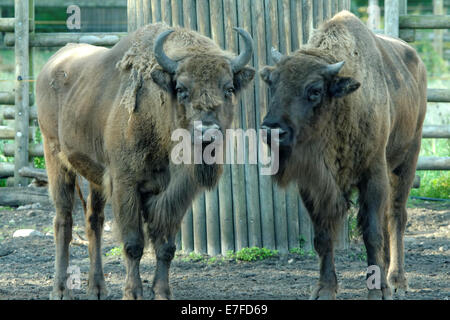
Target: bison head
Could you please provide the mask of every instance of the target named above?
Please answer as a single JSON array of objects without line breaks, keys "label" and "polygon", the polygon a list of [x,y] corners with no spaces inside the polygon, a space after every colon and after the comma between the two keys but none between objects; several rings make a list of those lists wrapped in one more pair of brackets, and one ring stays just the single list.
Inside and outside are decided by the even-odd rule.
[{"label": "bison head", "polygon": [[241,54],[234,59],[230,59],[224,55],[219,55],[215,52],[196,52],[179,61],[174,61],[167,56],[163,49],[164,42],[173,30],[162,32],[155,41],[154,50],[155,58],[162,69],[154,69],[151,75],[155,83],[159,85],[162,89],[170,93],[177,102],[180,112],[183,116],[186,127],[193,129],[194,122],[202,122],[202,130],[214,129],[223,130],[231,125],[236,94],[252,80],[255,72],[253,68],[246,66],[252,57],[253,49],[251,36],[244,30],[239,28],[234,28],[244,39],[245,46]]},{"label": "bison head", "polygon": [[290,56],[284,56],[272,48],[272,59],[277,62],[276,66],[266,66],[260,72],[260,76],[269,87],[270,93],[270,100],[268,112],[263,121],[261,128],[267,130],[269,139],[271,130],[278,130],[278,137],[277,141],[280,155],[280,171],[296,146],[306,143],[315,137],[320,137],[323,126],[327,124],[326,117],[335,111],[332,107],[338,99],[351,93],[359,88],[360,83],[350,77],[343,77],[338,75],[344,65],[344,61],[331,64],[321,57],[300,52]]}]

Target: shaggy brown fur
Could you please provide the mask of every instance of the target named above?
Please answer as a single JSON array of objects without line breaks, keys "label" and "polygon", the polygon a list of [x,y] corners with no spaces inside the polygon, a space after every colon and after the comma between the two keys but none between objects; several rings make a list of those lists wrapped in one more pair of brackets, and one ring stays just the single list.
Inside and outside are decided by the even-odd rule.
[{"label": "shaggy brown fur", "polygon": [[[139,274],[139,262],[143,252],[145,239],[144,232],[148,233],[156,254],[157,264],[153,286],[155,298],[170,298],[168,271],[175,250],[174,237],[179,228],[183,216],[192,200],[199,192],[216,184],[222,169],[217,165],[173,165],[169,159],[171,150],[175,143],[170,138],[174,129],[183,128],[192,131],[194,120],[212,123],[224,130],[231,125],[236,94],[252,80],[255,71],[249,66],[235,72],[231,65],[234,55],[220,49],[212,40],[189,30],[176,27],[164,43],[165,54],[180,64],[175,74],[169,73],[158,64],[153,53],[154,43],[158,35],[169,28],[165,23],[146,26],[131,34],[110,49],[83,44],[69,44],[52,56],[39,75],[37,82],[37,99],[39,123],[43,136],[50,190],[55,204],[57,215],[55,220],[56,272],[52,298],[58,299],[70,297],[70,291],[66,287],[69,242],[71,238],[71,215],[75,174],[81,174],[91,182],[91,191],[87,206],[87,230],[91,263],[88,296],[92,298],[103,298],[106,294],[101,261],[100,245],[103,222],[103,209],[106,198],[111,200],[120,238],[123,243],[127,270],[124,299],[142,299],[142,286]],[[175,88],[183,87],[183,97]]]},{"label": "shaggy brown fur", "polygon": [[[307,45],[291,55],[282,58],[275,67],[265,67],[261,72],[262,78],[268,83],[271,93],[270,107],[263,123],[266,127],[279,128],[287,132],[280,144],[280,170],[275,177],[276,182],[284,186],[293,181],[298,184],[300,192],[314,224],[315,236],[315,247],[320,257],[320,280],[311,298],[334,298],[338,286],[334,269],[333,246],[338,226],[349,208],[351,191],[356,187],[360,193],[360,210],[358,218],[368,253],[368,264],[381,266],[382,273],[381,290],[371,290],[369,298],[380,297],[387,299],[391,297],[385,274],[389,270],[389,281],[395,289],[407,289],[403,266],[403,237],[406,221],[406,202],[413,180],[421,139],[422,125],[426,110],[426,70],[417,53],[403,41],[372,33],[351,13],[343,11],[315,31]],[[341,61],[346,61],[338,75],[325,72],[327,66]]]}]

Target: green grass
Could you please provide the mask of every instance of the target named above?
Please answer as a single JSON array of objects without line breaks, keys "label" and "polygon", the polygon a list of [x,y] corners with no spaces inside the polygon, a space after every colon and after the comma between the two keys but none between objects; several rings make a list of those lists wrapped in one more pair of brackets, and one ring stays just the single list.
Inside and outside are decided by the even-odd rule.
[{"label": "green grass", "polygon": [[116,257],[116,256],[120,257],[122,253],[122,248],[120,247],[115,247],[111,249],[104,255],[107,257]]},{"label": "green grass", "polygon": [[252,261],[263,260],[268,258],[275,257],[278,255],[278,251],[265,248],[252,247],[250,248],[244,248],[238,251],[229,254],[229,257],[236,260],[241,261],[248,261],[246,262]]}]

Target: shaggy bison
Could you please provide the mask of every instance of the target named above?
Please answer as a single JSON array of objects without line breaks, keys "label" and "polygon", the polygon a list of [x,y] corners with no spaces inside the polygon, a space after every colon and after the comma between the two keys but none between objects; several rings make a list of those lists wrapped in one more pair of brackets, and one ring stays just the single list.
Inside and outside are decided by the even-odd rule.
[{"label": "shaggy bison", "polygon": [[352,190],[357,189],[359,193],[358,225],[362,233],[367,252],[368,266],[377,265],[380,271],[380,287],[369,288],[368,298],[392,299],[392,294],[388,282],[395,289],[407,290],[404,267],[403,236],[407,219],[406,202],[413,180],[421,142],[422,126],[426,110],[426,70],[416,51],[403,41],[382,35],[376,35],[367,29],[365,25],[351,13],[342,11],[314,32],[307,45],[290,55],[284,57],[274,49],[273,56],[277,66],[263,68],[259,74],[269,87],[271,96],[269,110],[262,123],[262,129],[275,129],[279,131],[278,143],[280,159],[280,169],[274,178],[278,184],[285,186],[290,182],[296,183],[313,222],[315,234],[314,245],[320,259],[320,277],[311,299],[334,299],[338,288],[334,262],[334,243],[338,225],[342,222],[349,207]]},{"label": "shaggy bison", "polygon": [[127,299],[141,299],[143,293],[139,270],[139,265],[146,239],[150,239],[156,254],[156,269],[152,288],[155,299],[167,299],[171,297],[168,277],[170,264],[175,252],[174,238],[185,212],[195,196],[202,190],[216,185],[221,173],[220,165],[194,164],[174,165],[170,158],[172,146],[171,133],[179,127],[193,132],[194,120],[203,122],[200,130],[203,134],[211,128],[223,131],[231,126],[237,93],[252,80],[255,70],[247,66],[252,54],[252,39],[246,31],[236,28],[246,44],[238,57],[222,50],[211,40],[193,31],[180,28],[169,29],[164,23],[146,26],[127,36],[110,49],[83,44],[69,44],[52,56],[39,75],[36,87],[39,125],[42,131],[50,192],[56,209],[55,228],[56,255],[54,284],[51,299],[71,298],[71,291],[66,285],[72,227],[72,212],[76,174],[84,176],[90,183],[86,217],[86,231],[89,241],[90,264],[88,298],[105,298],[106,292],[101,259],[101,239],[104,217],[103,211],[106,199],[111,200],[119,236],[123,244],[126,268],[126,280],[123,297]]}]

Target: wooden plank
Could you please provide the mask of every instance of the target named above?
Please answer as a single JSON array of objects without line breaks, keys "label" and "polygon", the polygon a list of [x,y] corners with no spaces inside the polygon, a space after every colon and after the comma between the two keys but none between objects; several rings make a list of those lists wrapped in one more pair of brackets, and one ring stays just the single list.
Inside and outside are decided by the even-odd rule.
[{"label": "wooden plank", "polygon": [[450,102],[450,90],[448,89],[432,89],[428,88],[427,93],[427,101],[430,102]]},{"label": "wooden plank", "polygon": [[419,157],[416,170],[450,170],[450,157]]},{"label": "wooden plank", "polygon": [[399,24],[399,28],[404,29],[450,29],[450,15],[401,15],[398,20]]},{"label": "wooden plank", "polygon": [[[229,251],[234,249],[234,233],[233,218],[231,169],[229,165],[223,165],[223,174],[219,182],[218,190],[219,194],[219,210],[220,224],[221,246],[221,253],[225,254]],[[210,18],[211,22],[219,22],[217,23],[211,23],[211,37],[221,48],[225,48],[225,37],[224,26],[222,22],[224,18],[224,12],[223,3],[220,1],[210,1]]]},{"label": "wooden plank", "polygon": [[292,41],[292,51],[294,51],[298,49],[303,43],[303,34],[302,21],[303,17],[302,12],[302,3],[299,1],[295,0],[291,0],[291,19]]},{"label": "wooden plank", "polygon": [[128,32],[131,32],[136,30],[137,26],[136,4],[136,1],[134,0],[128,0],[127,3],[127,28]]},{"label": "wooden plank", "polygon": [[[251,12],[252,18],[252,26],[254,37],[255,51],[254,60],[257,70],[268,64],[268,50],[270,50],[266,44],[273,41],[267,41],[266,35],[270,32],[266,29],[267,13],[264,8],[270,5],[268,0],[263,1],[256,1],[252,2]],[[263,246],[270,249],[276,249],[274,223],[272,184],[272,180],[270,176],[260,174],[259,181],[261,220],[262,238]],[[258,129],[263,118],[267,112],[267,87],[261,83],[260,77],[255,77],[256,92],[255,96],[256,110],[256,122]],[[267,159],[268,151],[266,146],[257,146],[262,149],[258,150],[258,169],[262,168],[260,155],[264,154]]]},{"label": "wooden plank", "polygon": [[[0,140],[14,140],[16,135],[15,128],[8,126],[0,126]],[[30,129],[29,131],[29,139],[32,139],[33,135],[32,131]]]},{"label": "wooden plank", "polygon": [[[43,148],[42,144],[28,144],[28,148],[27,152],[28,156],[33,157],[39,157],[44,156]],[[4,146],[3,152],[5,156],[13,157],[14,155],[15,159],[15,163],[17,163],[16,154],[16,152],[15,152],[17,148],[15,143],[5,143]],[[28,158],[25,164],[24,165],[17,169],[17,175],[21,167],[28,166]]]},{"label": "wooden plank", "polygon": [[0,178],[5,178],[14,176],[14,163],[0,162]]},{"label": "wooden plank", "polygon": [[[248,242],[249,247],[262,247],[259,189],[258,168],[256,163],[250,164],[250,157],[257,157],[257,145],[250,146],[248,140],[244,141],[246,154],[244,169],[245,171],[245,187],[247,214]],[[253,81],[241,94],[242,124],[242,129],[255,129],[257,125],[256,123],[255,96],[255,84]],[[252,35],[251,10],[251,0],[237,0],[238,12],[238,25],[247,31]],[[244,43],[241,37],[239,37],[239,48],[243,47]],[[250,63],[254,68],[254,58]],[[258,74],[254,76],[257,78]]]},{"label": "wooden plank", "polygon": [[182,0],[173,0],[171,1],[172,13],[172,22],[173,26],[183,26],[184,24],[183,19]]},{"label": "wooden plank", "polygon": [[309,38],[310,37],[313,26],[312,25],[312,18],[313,14],[312,9],[313,11],[312,5],[312,1],[310,0],[303,0],[302,13],[302,26],[303,34],[302,41],[303,39],[303,44],[307,43]]},{"label": "wooden plank", "polygon": [[197,0],[196,7],[197,13],[196,11],[197,20],[196,25],[197,23],[198,30],[200,33],[206,36],[211,37],[210,12],[209,5],[209,1],[207,0]]},{"label": "wooden plank", "polygon": [[300,234],[299,225],[299,207],[298,190],[295,184],[291,183],[289,186],[286,193],[286,203],[288,234],[288,243],[289,249],[299,247],[299,238]]},{"label": "wooden plank", "polygon": [[314,234],[311,220],[308,212],[304,205],[302,200],[300,196],[299,198],[299,210],[300,232],[300,237],[305,241],[304,244],[304,248],[308,251],[313,249],[314,238]]},{"label": "wooden plank", "polygon": [[385,34],[394,37],[398,37],[399,35],[399,5],[398,0],[385,0]]},{"label": "wooden plank", "polygon": [[[113,46],[122,38],[129,34],[124,32],[123,33],[117,32],[119,33],[36,33],[29,36],[29,43],[30,47],[60,47],[64,46],[68,43],[86,43],[101,46]],[[15,41],[14,34],[10,33],[6,33],[4,39],[5,46],[15,46]]]},{"label": "wooden plank", "polygon": [[[240,250],[245,247],[248,247],[247,213],[245,187],[245,170],[243,164],[231,164],[232,189],[233,211],[234,215],[235,245],[235,250]],[[236,9],[236,0],[231,0],[229,1],[224,1],[224,17],[225,39],[225,49],[238,54],[238,40],[239,36],[237,32],[233,31],[233,27],[238,26],[238,21]],[[239,100],[235,109],[234,118],[232,125],[233,129],[242,128],[242,113],[240,100]],[[237,141],[236,140],[232,142],[236,150],[236,144],[243,145],[243,140]],[[230,155],[236,163],[236,152],[234,154]]]},{"label": "wooden plank", "polygon": [[[266,19],[269,18],[266,22],[266,30],[271,30],[271,40],[269,36],[267,43],[267,49],[274,47],[278,47],[283,54],[288,54],[287,46],[290,41],[286,38],[290,38],[290,34],[285,30],[284,17],[283,2],[289,3],[284,0],[278,0],[277,5],[270,5],[270,2],[266,3]],[[287,215],[286,214],[286,194],[285,190],[279,187],[274,183],[272,183],[273,207],[276,249],[281,253],[287,253],[288,249]],[[269,51],[267,54],[270,55]]]},{"label": "wooden plank", "polygon": [[1,189],[0,198],[0,206],[8,206],[15,207],[28,204],[35,203],[39,203],[45,205],[49,204],[50,200],[47,188],[20,187],[5,187]]},{"label": "wooden plank", "polygon": [[183,253],[187,253],[194,251],[193,220],[192,208],[189,208],[186,213],[182,221],[181,226],[182,249]]},{"label": "wooden plank", "polygon": [[144,21],[144,17],[143,2],[147,0],[135,0],[136,12],[136,29],[138,29],[145,25],[147,23]]},{"label": "wooden plank", "polygon": [[14,150],[15,164],[15,170],[14,174],[15,182],[15,186],[26,186],[28,179],[20,176],[18,172],[20,168],[27,166],[29,161],[28,154],[29,107],[29,82],[21,79],[29,79],[29,49],[28,45],[29,39],[29,2],[25,1],[15,0],[15,71],[15,79],[18,80],[15,84],[15,132],[16,130],[15,141],[16,149]]},{"label": "wooden plank", "polygon": [[184,27],[193,30],[197,30],[196,8],[196,5],[195,0],[183,0],[183,11]]},{"label": "wooden plank", "polygon": [[195,252],[203,254],[207,253],[206,220],[205,193],[201,193],[200,195],[195,198],[192,204],[193,222],[194,249]]},{"label": "wooden plank", "polygon": [[152,17],[151,4],[151,0],[143,0],[142,8],[143,12],[143,19],[146,25],[152,23]]},{"label": "wooden plank", "polygon": [[450,137],[450,125],[426,125],[428,126],[423,126],[422,135],[423,138],[440,138],[449,139]]},{"label": "wooden plank", "polygon": [[162,21],[161,4],[161,0],[151,0],[152,21],[153,23],[160,22]]},{"label": "wooden plank", "polygon": [[162,0],[162,21],[169,25],[172,25],[172,11],[171,0]]}]

